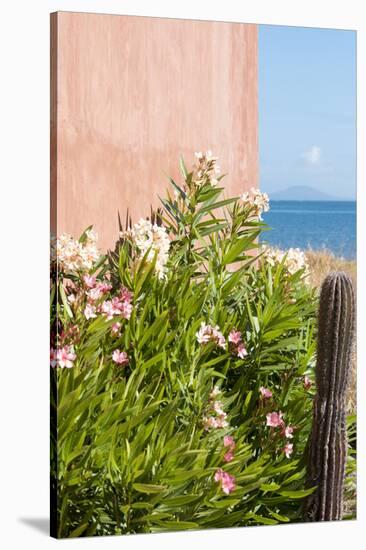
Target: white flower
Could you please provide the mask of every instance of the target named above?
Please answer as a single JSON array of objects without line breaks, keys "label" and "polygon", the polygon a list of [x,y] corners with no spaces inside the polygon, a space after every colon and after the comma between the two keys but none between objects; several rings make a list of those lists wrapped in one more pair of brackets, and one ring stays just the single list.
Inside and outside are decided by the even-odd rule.
[{"label": "white flower", "polygon": [[309,275],[309,269],[304,251],[298,248],[291,248],[286,251],[284,251],[278,248],[274,248],[264,245],[262,247],[262,251],[264,251],[263,257],[270,265],[274,266],[281,263],[286,256],[285,262],[284,264],[287,270],[291,275],[302,269],[305,269],[305,276]]},{"label": "white flower", "polygon": [[258,189],[252,187],[249,192],[246,192],[241,196],[241,200],[247,205],[253,208],[257,216],[261,219],[261,213],[269,211],[269,198],[267,193],[263,193]]},{"label": "white flower", "polygon": [[226,416],[226,414],[223,409],[223,403],[220,401],[214,401],[213,408],[213,409],[218,416]]},{"label": "white flower", "polygon": [[76,300],[76,298],[75,294],[72,293],[67,296],[67,301],[68,299],[69,304],[74,304]]},{"label": "white flower", "polygon": [[86,231],[87,241],[89,241],[91,243],[96,243],[98,239],[98,235],[97,234],[93,229],[90,229]]},{"label": "white flower", "polygon": [[210,394],[210,400],[206,408],[206,415],[202,418],[203,426],[206,431],[210,431],[212,429],[221,429],[229,426],[227,419],[227,413],[224,411],[222,402],[217,400],[217,396],[221,393],[218,387],[215,387],[213,391]]},{"label": "white flower", "polygon": [[95,318],[97,317],[96,312],[96,308],[94,305],[88,304],[87,304],[84,310],[84,314],[87,320],[92,319],[90,318]]},{"label": "white flower", "polygon": [[[217,418],[217,422],[216,420],[217,428],[224,428],[229,426],[229,424],[225,417],[221,416]],[[225,414],[226,416],[226,413]]]},{"label": "white flower", "polygon": [[212,155],[212,151],[210,150],[208,150],[205,155],[207,162],[216,162],[218,159],[218,157]]},{"label": "white flower", "polygon": [[196,187],[200,187],[207,183],[214,187],[218,184],[218,180],[216,176],[220,175],[220,169],[216,162],[219,158],[213,155],[211,150],[208,150],[206,153],[198,152],[195,153],[195,157],[199,160],[195,167],[193,180]]},{"label": "white flower", "polygon": [[133,242],[139,252],[139,257],[142,258],[147,252],[147,261],[152,261],[157,253],[155,268],[156,272],[161,279],[165,277],[167,269],[166,266],[169,256],[170,241],[165,227],[153,224],[148,220],[144,219],[140,219],[138,223],[134,224],[132,228],[126,232],[122,232],[121,237],[129,237]]},{"label": "white flower", "polygon": [[217,422],[215,418],[213,417],[208,417],[204,416],[202,419],[204,429],[207,431],[208,431],[213,428],[216,428],[217,426]]},{"label": "white flower", "polygon": [[84,243],[81,243],[68,234],[63,234],[56,240],[56,256],[60,269],[66,273],[81,272],[89,271],[93,266],[95,262],[99,259],[99,252],[96,245],[97,239],[97,235],[93,230],[89,230],[86,235],[86,239]]},{"label": "white flower", "polygon": [[211,391],[209,395],[210,399],[215,400],[217,396],[221,393],[221,390],[217,387],[219,386],[215,386],[212,391]]}]

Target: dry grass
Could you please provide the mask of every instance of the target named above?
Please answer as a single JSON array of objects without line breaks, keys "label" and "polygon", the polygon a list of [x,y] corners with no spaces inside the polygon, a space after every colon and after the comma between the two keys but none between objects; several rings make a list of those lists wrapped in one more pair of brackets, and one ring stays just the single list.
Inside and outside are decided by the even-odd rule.
[{"label": "dry grass", "polygon": [[[336,257],[331,253],[327,251],[321,251],[307,250],[306,255],[310,270],[310,281],[313,286],[319,288],[327,274],[333,271],[342,271],[348,274],[352,280],[356,292],[357,278],[357,265],[355,260],[351,261]],[[354,347],[351,377],[348,391],[347,402],[348,411],[351,415],[356,413],[356,346]]]},{"label": "dry grass", "polygon": [[332,271],[345,271],[351,278],[356,289],[357,276],[356,261],[352,260],[346,260],[337,257],[327,251],[319,251],[309,250],[305,252],[311,273],[310,277],[313,285],[319,288],[326,275]]}]

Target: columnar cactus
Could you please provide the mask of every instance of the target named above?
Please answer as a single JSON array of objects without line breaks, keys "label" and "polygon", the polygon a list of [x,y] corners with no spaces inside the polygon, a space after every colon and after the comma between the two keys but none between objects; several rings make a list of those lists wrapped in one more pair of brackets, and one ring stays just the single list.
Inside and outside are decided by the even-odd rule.
[{"label": "columnar cactus", "polygon": [[325,521],[342,519],[344,478],[347,455],[346,423],[345,418],[345,397],[351,362],[351,355],[355,321],[354,291],[350,278],[344,273],[336,272],[328,275],[323,283],[320,296],[316,379],[317,392],[315,397],[312,430],[309,449],[307,479],[307,487],[317,486],[315,492],[308,497],[304,504],[304,521]]}]

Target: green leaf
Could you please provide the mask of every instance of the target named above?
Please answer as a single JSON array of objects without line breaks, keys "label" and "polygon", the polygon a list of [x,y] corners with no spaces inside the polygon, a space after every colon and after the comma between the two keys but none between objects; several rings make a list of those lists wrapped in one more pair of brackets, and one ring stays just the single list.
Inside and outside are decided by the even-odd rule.
[{"label": "green leaf", "polygon": [[286,516],[282,515],[274,511],[268,510],[269,515],[270,515],[277,520],[281,522],[288,522],[291,520]]},{"label": "green leaf", "polygon": [[257,246],[254,242],[255,237],[260,232],[258,232],[252,237],[245,237],[238,239],[231,245],[229,249],[224,256],[222,261],[223,265],[227,265],[233,263],[237,261],[239,256],[246,250],[252,249]]},{"label": "green leaf", "polygon": [[150,484],[134,483],[133,482],[133,487],[136,491],[147,494],[158,493],[164,492],[167,488],[167,486]]},{"label": "green leaf", "polygon": [[198,501],[203,498],[202,497],[202,494],[197,495],[185,495],[174,497],[169,498],[165,498],[162,504],[162,506],[170,508],[171,507],[178,507],[193,503]]},{"label": "green leaf", "polygon": [[183,158],[183,156],[180,156],[179,162],[180,166],[181,173],[185,180],[186,178],[187,180],[188,172],[185,165]]},{"label": "green leaf", "polygon": [[313,488],[301,490],[293,491],[286,491],[288,490],[283,491],[279,491],[279,494],[288,498],[295,499],[300,499],[310,495],[311,494],[316,490],[316,487],[313,487]]},{"label": "green leaf", "polygon": [[67,314],[70,319],[74,318],[73,313],[70,307],[64,290],[62,281],[60,281],[59,286],[59,294],[61,298],[62,303]]},{"label": "green leaf", "polygon": [[260,487],[261,490],[264,491],[268,492],[275,491],[279,489],[282,486],[274,482],[271,483],[267,484],[262,484]]},{"label": "green leaf", "polygon": [[160,526],[167,530],[183,530],[196,529],[200,526],[197,523],[185,521],[157,521],[156,523]]}]

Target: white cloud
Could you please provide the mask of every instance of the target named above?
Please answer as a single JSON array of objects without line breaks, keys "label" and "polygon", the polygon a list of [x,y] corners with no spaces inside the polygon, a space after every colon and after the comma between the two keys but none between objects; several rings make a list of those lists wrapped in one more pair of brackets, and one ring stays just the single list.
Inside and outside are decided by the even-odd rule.
[{"label": "white cloud", "polygon": [[302,155],[306,162],[312,165],[317,165],[319,164],[321,160],[321,156],[322,152],[320,147],[315,145],[314,144],[311,148]]}]

